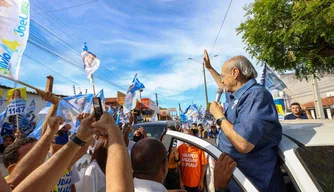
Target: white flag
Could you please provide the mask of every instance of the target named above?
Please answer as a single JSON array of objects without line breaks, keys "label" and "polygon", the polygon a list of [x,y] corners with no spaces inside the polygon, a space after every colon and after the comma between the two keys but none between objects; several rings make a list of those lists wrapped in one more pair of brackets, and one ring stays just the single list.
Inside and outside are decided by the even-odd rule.
[{"label": "white flag", "polygon": [[26,46],[29,34],[30,16],[30,9],[29,0],[0,0],[0,50],[0,74],[8,76],[13,79],[17,80],[18,78],[20,68],[20,64],[23,53]]}]

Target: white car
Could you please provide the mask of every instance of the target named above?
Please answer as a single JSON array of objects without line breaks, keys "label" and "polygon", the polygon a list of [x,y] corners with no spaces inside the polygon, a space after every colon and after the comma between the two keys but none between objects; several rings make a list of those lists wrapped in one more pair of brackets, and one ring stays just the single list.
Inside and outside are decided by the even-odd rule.
[{"label": "white car", "polygon": [[[286,183],[287,191],[315,192],[319,191],[333,191],[334,187],[334,120],[290,120],[288,121],[281,121],[283,129],[283,136],[279,146],[278,154],[280,159],[281,167],[284,177]],[[217,160],[222,152],[211,142],[206,141],[199,138],[178,132],[172,131],[167,131],[163,142],[167,150],[171,150],[174,141],[177,140],[189,143],[205,151],[212,159]],[[233,177],[243,191],[258,191],[257,189],[237,167],[234,172]],[[207,191],[215,191],[212,189],[213,175],[207,175],[212,173],[213,165],[209,165],[206,177],[207,181],[206,186]]]}]

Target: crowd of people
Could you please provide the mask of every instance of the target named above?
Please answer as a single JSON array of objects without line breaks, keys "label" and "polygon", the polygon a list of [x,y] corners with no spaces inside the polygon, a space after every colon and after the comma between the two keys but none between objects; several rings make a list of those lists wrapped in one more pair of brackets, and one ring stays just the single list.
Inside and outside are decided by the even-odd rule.
[{"label": "crowd of people", "polygon": [[[80,190],[86,192],[123,191],[185,191],[189,192],[206,191],[205,176],[210,159],[204,151],[190,144],[178,141],[174,142],[169,153],[163,143],[164,134],[160,140],[147,137],[144,126],[133,132],[133,140],[128,140],[133,118],[131,117],[129,123],[117,126],[112,115],[104,113],[100,120],[96,121],[94,114],[80,114],[77,119],[81,122],[76,134],[69,136],[69,131],[71,127],[64,123],[64,119],[53,114],[48,119],[39,140],[31,138],[14,138],[15,128],[12,117],[9,117],[9,122],[3,125],[2,131],[3,141],[0,152],[3,156],[2,160],[9,173],[6,178],[0,177],[0,192],[15,191],[39,191],[43,192],[48,191],[58,192],[69,191],[76,191],[76,183],[80,183]],[[236,166],[261,191],[285,191],[285,187],[282,174],[277,160],[277,146],[282,137],[282,130],[272,95],[263,87],[256,83],[257,72],[248,59],[242,56],[233,57],[225,62],[219,74],[211,65],[207,52],[205,51],[204,65],[213,77],[220,88],[227,90],[230,94],[225,109],[220,103],[212,102],[210,112],[217,121],[207,130],[200,124],[193,123],[190,129],[182,129],[179,124],[167,127],[169,130],[181,132],[204,139],[209,138],[217,139],[218,147],[224,153],[215,161],[213,182],[215,191],[241,191],[235,181],[230,179]],[[81,179],[75,164],[86,152],[93,156]],[[295,102],[292,106],[292,114],[286,119],[303,119],[310,118],[310,113],[301,113],[301,106]],[[42,97],[47,101],[55,102],[49,98],[53,95],[48,92]]]}]

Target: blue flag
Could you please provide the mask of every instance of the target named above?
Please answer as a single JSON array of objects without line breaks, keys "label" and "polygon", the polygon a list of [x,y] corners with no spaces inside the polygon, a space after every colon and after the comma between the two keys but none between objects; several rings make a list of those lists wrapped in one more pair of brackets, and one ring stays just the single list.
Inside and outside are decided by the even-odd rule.
[{"label": "blue flag", "polygon": [[125,114],[130,112],[131,110],[135,108],[136,104],[134,100],[135,100],[135,92],[138,90],[145,88],[144,84],[139,81],[136,74],[133,80],[131,85],[128,90],[125,98],[124,101],[123,109]]},{"label": "blue flag", "polygon": [[[130,90],[129,91],[133,94],[135,91],[145,88],[144,84],[139,81],[137,77],[137,74],[136,74],[132,82],[132,85],[130,86]],[[131,87],[132,86],[132,89]]]},{"label": "blue flag", "polygon": [[262,85],[264,85],[266,89],[270,91],[272,90],[276,90],[281,91],[287,87],[281,79],[266,65],[265,66],[263,72],[261,81]]},{"label": "blue flag", "polygon": [[46,117],[44,117],[38,124],[35,128],[33,132],[29,134],[28,138],[29,137],[31,137],[36,139],[39,140],[41,135],[42,128],[43,122],[44,122]]}]

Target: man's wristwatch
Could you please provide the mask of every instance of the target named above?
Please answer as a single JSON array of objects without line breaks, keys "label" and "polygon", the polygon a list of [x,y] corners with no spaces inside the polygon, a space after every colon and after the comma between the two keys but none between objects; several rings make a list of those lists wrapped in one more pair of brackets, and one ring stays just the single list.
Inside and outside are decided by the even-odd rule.
[{"label": "man's wristwatch", "polygon": [[75,143],[80,146],[83,146],[87,143],[83,141],[79,138],[75,136],[77,135],[75,134],[74,134],[71,136],[71,140]]},{"label": "man's wristwatch", "polygon": [[217,192],[229,192],[231,191],[227,188],[221,188],[217,190],[214,191]]},{"label": "man's wristwatch", "polygon": [[222,117],[216,120],[216,125],[217,123],[220,127],[222,122],[222,121],[227,119],[225,118],[227,117]]}]

